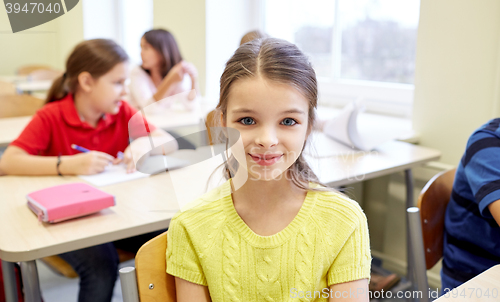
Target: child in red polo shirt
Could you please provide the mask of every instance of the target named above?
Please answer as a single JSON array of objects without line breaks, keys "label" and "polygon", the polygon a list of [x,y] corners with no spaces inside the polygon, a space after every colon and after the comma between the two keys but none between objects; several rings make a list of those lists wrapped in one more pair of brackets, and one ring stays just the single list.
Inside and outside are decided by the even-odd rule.
[{"label": "child in red polo shirt", "polygon": [[[124,83],[127,77],[127,63],[128,57],[122,48],[110,40],[97,39],[83,42],[78,45],[68,59],[65,74],[54,83],[47,97],[47,104],[35,114],[32,120],[17,139],[6,149],[0,164],[0,170],[7,174],[26,175],[58,175],[93,174],[101,172],[111,162],[115,164],[122,160],[115,158],[119,150],[124,152],[124,160],[129,172],[135,168],[133,158],[137,159],[151,149],[149,139],[145,130],[140,132],[142,119],[135,117],[130,124],[136,124],[130,134],[134,140],[129,147],[128,122],[137,111],[120,99],[126,94]],[[160,141],[173,141],[166,145],[166,154],[178,149],[175,140],[167,133],[150,125],[151,137]],[[94,151],[81,153],[71,148],[72,143]]]},{"label": "child in red polo shirt", "polygon": [[[47,104],[36,113],[31,121],[16,140],[9,145],[0,162],[0,169],[3,173],[19,175],[68,175],[91,174],[102,172],[109,163],[117,164],[122,161],[127,165],[127,171],[135,170],[135,161],[151,150],[149,138],[155,140],[155,146],[170,141],[162,151],[168,153],[175,151],[179,147],[174,138],[166,132],[151,125],[145,126],[145,120],[134,109],[120,99],[126,94],[125,85],[128,56],[122,48],[111,40],[97,39],[85,41],[77,45],[67,60],[65,74],[54,82],[48,94]],[[111,301],[112,294],[117,275],[118,257],[113,242],[59,255],[71,264],[80,277],[79,301]],[[156,234],[145,234],[140,239],[131,237],[128,246],[130,250],[135,250]],[[93,151],[81,153],[71,148],[72,143]],[[115,157],[120,151],[124,153],[123,160]],[[127,241],[121,240],[120,248],[127,247]],[[133,141],[129,144],[129,134]],[[146,126],[150,133],[148,138]]]}]

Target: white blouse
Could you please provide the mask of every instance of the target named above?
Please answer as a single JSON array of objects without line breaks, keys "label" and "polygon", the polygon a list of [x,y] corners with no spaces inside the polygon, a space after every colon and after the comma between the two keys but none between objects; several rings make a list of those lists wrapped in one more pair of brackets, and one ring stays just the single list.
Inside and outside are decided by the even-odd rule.
[{"label": "white blouse", "polygon": [[[130,96],[130,104],[137,109],[144,108],[149,105],[155,103],[153,96],[157,91],[157,89],[151,78],[147,72],[139,66],[135,66],[130,73],[130,82],[129,86]],[[183,92],[192,90],[192,82],[189,75],[185,74],[183,79],[172,93],[165,99],[161,101],[162,105],[166,104],[168,108],[174,101],[179,99],[178,97],[174,98],[173,97],[171,102],[167,98],[173,95]],[[185,109],[194,110],[196,99],[191,101],[185,97],[181,99]]]}]

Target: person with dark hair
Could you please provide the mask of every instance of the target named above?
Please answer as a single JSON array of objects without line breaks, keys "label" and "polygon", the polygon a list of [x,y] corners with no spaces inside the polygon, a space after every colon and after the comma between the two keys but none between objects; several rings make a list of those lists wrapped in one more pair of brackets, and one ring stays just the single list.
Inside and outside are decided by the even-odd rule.
[{"label": "person with dark hair", "polygon": [[220,99],[215,114],[222,127],[239,131],[238,145],[233,148],[224,168],[226,182],[193,202],[191,207],[175,215],[169,226],[166,265],[168,274],[175,276],[177,301],[288,301],[297,298],[318,301],[332,301],[340,296],[351,302],[369,302],[368,281],[370,277],[371,255],[366,217],[357,203],[338,192],[321,184],[303,156],[302,151],[313,128],[318,97],[316,75],[306,56],[294,45],[284,40],[270,38],[253,40],[240,46],[226,64],[220,83]]},{"label": "person with dark hair", "polygon": [[[149,133],[142,127],[146,122],[138,112],[121,99],[126,95],[125,84],[128,74],[128,56],[120,46],[111,40],[103,39],[82,41],[75,47],[67,60],[65,73],[54,82],[48,94],[46,104],[37,112],[18,138],[8,146],[0,162],[0,170],[7,174],[16,175],[67,175],[96,174],[101,172],[110,164],[126,163],[128,172],[136,169],[134,161],[150,151],[150,138],[159,144],[170,141],[162,151],[156,150],[150,153],[170,153],[178,149],[178,145],[174,138],[164,131],[149,124]],[[110,302],[118,271],[118,256],[114,242],[99,245],[58,255],[71,265],[80,277],[80,287],[78,302]],[[149,239],[158,234],[154,233],[122,240],[116,243],[123,249],[134,252]],[[89,149],[90,152],[81,153],[70,146],[74,144]],[[118,152],[124,152],[123,160],[118,157]],[[129,143],[129,136],[134,140]]]},{"label": "person with dark hair", "polygon": [[130,101],[132,105],[138,109],[146,107],[148,105],[181,92],[192,90],[188,97],[184,103],[189,110],[194,107],[193,100],[195,99],[198,82],[197,75],[197,71],[194,65],[183,60],[175,38],[169,31],[162,29],[154,29],[145,33],[141,39],[141,51],[142,65],[132,69],[130,76]]}]

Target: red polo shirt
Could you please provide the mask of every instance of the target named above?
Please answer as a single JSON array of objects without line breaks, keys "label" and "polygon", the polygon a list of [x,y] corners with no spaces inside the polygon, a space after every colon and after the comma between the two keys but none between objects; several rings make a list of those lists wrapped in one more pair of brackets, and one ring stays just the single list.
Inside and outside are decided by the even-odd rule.
[{"label": "red polo shirt", "polygon": [[[124,151],[129,144],[129,119],[131,127],[130,138],[135,138],[147,135],[146,122],[140,114],[134,115],[137,111],[126,102],[122,102],[118,113],[114,115],[104,114],[94,129],[86,122],[81,121],[73,100],[74,95],[70,94],[58,101],[47,104],[38,111],[20,135],[11,145],[19,147],[33,155],[51,156],[76,154],[80,152],[72,149],[70,145],[75,144],[88,149],[104,152],[116,157],[118,151]],[[150,124],[149,131],[155,130],[154,126]]]}]

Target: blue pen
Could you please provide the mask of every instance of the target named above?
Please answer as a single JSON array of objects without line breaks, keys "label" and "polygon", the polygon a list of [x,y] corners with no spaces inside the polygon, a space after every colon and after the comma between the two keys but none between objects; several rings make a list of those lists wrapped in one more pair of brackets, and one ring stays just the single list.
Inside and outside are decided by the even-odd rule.
[{"label": "blue pen", "polygon": [[90,152],[91,151],[83,147],[76,145],[77,144],[73,144],[72,143],[71,148],[84,153]]}]

